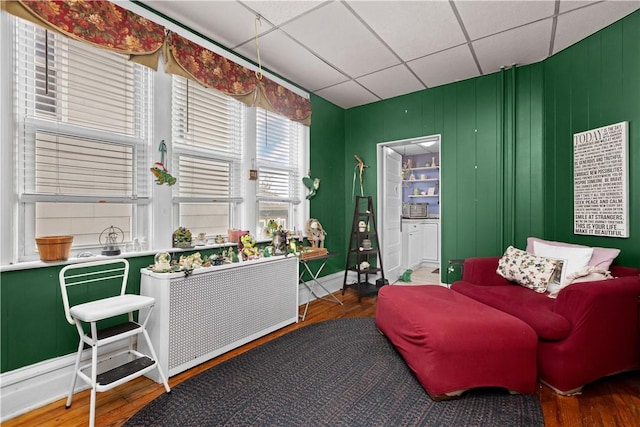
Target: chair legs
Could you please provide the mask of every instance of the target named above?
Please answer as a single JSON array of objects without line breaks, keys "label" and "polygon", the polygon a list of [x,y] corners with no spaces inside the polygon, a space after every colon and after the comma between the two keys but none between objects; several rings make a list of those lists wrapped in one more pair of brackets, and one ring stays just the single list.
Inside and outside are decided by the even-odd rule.
[{"label": "chair legs", "polygon": [[[129,374],[127,378],[110,386],[108,380],[106,384],[98,384],[98,364],[99,360],[98,353],[99,342],[97,330],[95,322],[91,322],[91,338],[87,335],[85,336],[81,325],[77,324],[78,330],[81,335],[75,362],[70,388],[65,407],[68,409],[71,405],[77,379],[80,375],[90,387],[90,403],[89,426],[93,427],[95,424],[96,404],[98,391],[105,391],[112,387],[134,378],[134,373]],[[155,366],[150,365],[135,376],[141,375],[150,369],[157,368],[167,394],[171,392],[167,379],[159,363],[146,328],[146,318],[137,333],[143,336],[147,344],[151,359],[155,362]],[[91,345],[91,355],[90,378],[82,370],[87,369],[89,365],[80,366],[85,343]],[[116,356],[121,355],[128,354],[128,360],[136,359],[136,357],[145,357],[145,355],[138,352],[133,349],[133,335],[128,337],[129,341],[128,349],[117,354]]]},{"label": "chair legs", "polygon": [[77,373],[79,369],[84,343],[82,339],[80,339],[73,372],[69,391],[66,403],[65,405],[66,409],[70,408],[75,388],[77,377]]},{"label": "chair legs", "polygon": [[[98,347],[95,343],[92,347],[92,355],[91,378],[91,388],[90,405],[89,426],[94,427],[95,423],[95,411],[97,396],[96,397],[97,391],[97,374],[98,352]],[[92,331],[95,327],[95,323],[92,323]]]},{"label": "chair legs", "polygon": [[162,369],[159,362],[147,331],[145,327],[142,332],[147,344],[150,353],[153,360],[157,361],[157,368],[160,378],[162,381],[165,389],[167,393],[172,392],[168,384],[167,378],[166,378]]}]

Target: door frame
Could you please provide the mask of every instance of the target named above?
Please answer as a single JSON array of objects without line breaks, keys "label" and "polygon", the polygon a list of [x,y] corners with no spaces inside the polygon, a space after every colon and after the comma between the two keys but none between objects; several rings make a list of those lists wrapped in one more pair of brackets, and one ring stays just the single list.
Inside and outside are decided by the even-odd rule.
[{"label": "door frame", "polygon": [[[383,160],[385,147],[398,147],[413,144],[435,141],[439,143],[440,149],[440,171],[439,169],[440,179],[439,186],[441,195],[443,192],[444,184],[442,179],[443,173],[442,139],[441,134],[433,134],[417,137],[390,141],[386,141],[378,143],[376,148],[377,158],[377,211],[379,214],[378,223],[378,229],[381,233],[380,239],[384,243],[384,222],[388,220],[394,220],[385,218],[382,203],[385,199],[384,172],[384,167]],[[438,223],[439,246],[438,249],[440,282],[442,283],[443,274],[442,247],[442,213],[443,209],[442,198],[440,198],[440,219]]]}]

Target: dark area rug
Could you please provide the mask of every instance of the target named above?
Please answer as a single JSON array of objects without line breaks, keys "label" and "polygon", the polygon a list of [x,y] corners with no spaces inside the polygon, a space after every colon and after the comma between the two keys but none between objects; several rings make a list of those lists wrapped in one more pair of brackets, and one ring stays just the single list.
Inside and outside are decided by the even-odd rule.
[{"label": "dark area rug", "polygon": [[170,394],[163,394],[134,415],[125,426],[315,426],[521,426],[532,427],[544,425],[540,403],[535,395],[510,395],[504,390],[486,389],[467,392],[458,400],[438,402],[432,401],[387,339],[377,331],[373,318],[335,319],[296,330],[216,366],[176,386]]}]

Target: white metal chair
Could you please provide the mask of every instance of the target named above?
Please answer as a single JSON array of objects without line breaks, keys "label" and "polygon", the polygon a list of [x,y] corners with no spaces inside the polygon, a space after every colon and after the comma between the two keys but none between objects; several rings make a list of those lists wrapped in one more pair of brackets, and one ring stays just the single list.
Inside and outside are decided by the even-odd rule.
[{"label": "white metal chair", "polygon": [[[111,259],[77,264],[68,265],[59,272],[59,279],[66,318],[70,324],[75,324],[80,338],[71,385],[65,408],[71,407],[77,377],[83,379],[91,388],[90,411],[89,425],[94,427],[95,419],[96,392],[106,391],[157,368],[167,394],[171,390],[159,364],[146,328],[146,324],[156,300],[151,297],[125,293],[130,263],[125,259]],[[112,350],[99,358],[98,348],[125,339],[129,340],[128,348],[124,350]],[[124,323],[110,320],[117,325],[98,330],[97,322],[128,314],[128,321]],[[143,354],[134,349],[134,336],[143,335],[151,355]],[[85,345],[91,346],[91,362],[80,366]],[[144,318],[134,322],[133,313],[142,309],[147,309]],[[82,299],[81,303],[70,306],[70,300]],[[88,331],[83,330],[83,325],[88,325]],[[98,370],[103,363],[103,369]]]}]

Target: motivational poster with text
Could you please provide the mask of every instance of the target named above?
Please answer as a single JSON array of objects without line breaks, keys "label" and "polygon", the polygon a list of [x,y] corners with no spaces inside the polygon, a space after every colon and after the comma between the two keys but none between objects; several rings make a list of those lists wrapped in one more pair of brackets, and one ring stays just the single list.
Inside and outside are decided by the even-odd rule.
[{"label": "motivational poster with text", "polygon": [[574,158],[574,233],[579,234],[610,237],[629,237],[628,220],[628,121],[574,134],[573,138]]}]

